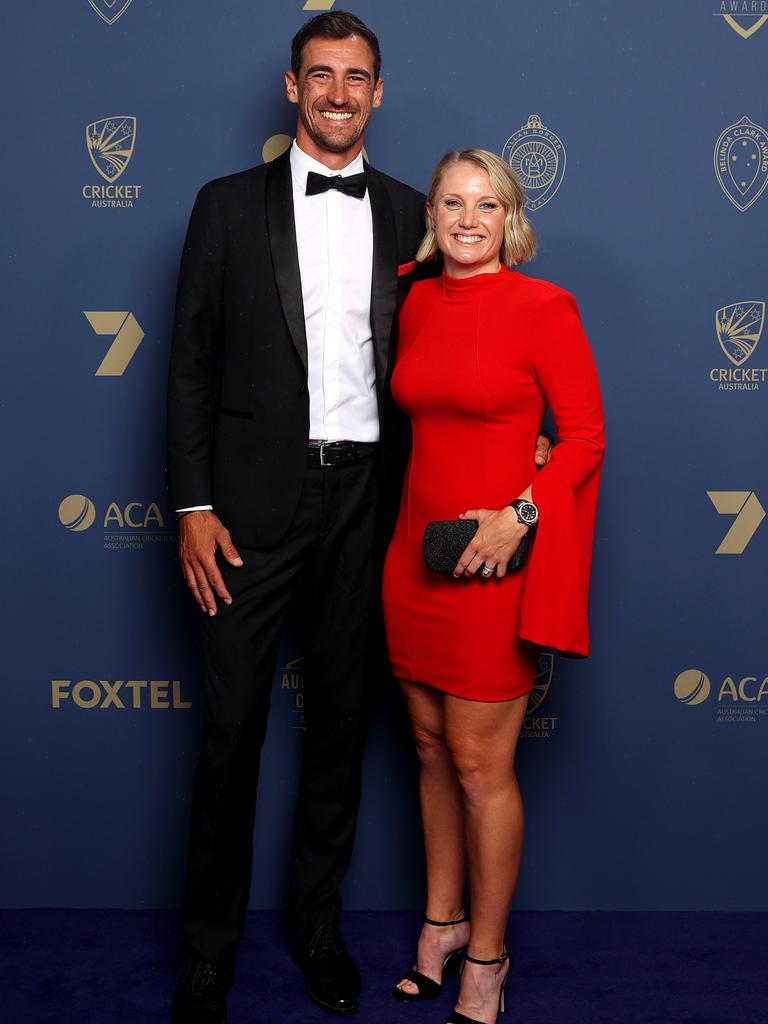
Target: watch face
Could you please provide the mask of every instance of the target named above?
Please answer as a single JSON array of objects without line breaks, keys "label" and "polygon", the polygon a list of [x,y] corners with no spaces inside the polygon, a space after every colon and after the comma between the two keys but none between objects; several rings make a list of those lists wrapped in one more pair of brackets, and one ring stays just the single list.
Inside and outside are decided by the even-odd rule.
[{"label": "watch face", "polygon": [[519,517],[525,524],[532,524],[536,522],[538,518],[538,510],[537,506],[530,502],[522,502],[517,508]]}]

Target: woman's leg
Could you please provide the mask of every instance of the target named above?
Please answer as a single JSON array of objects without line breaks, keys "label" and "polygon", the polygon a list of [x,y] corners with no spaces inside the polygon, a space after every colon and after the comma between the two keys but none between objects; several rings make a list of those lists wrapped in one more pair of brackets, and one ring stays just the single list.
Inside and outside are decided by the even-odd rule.
[{"label": "woman's leg", "polygon": [[[444,713],[444,694],[431,688],[404,681],[401,685],[413,729],[420,766],[420,797],[424,836],[427,873],[427,897],[426,916],[437,921],[459,920],[463,915],[463,894],[466,872],[464,812],[461,792],[451,756],[445,744]],[[468,939],[469,925],[465,923],[441,929],[425,925],[420,936],[415,969],[440,982],[443,961],[448,953],[464,945]],[[412,982],[403,981],[397,986],[407,993],[415,994],[418,988]]]},{"label": "woman's leg", "polygon": [[[507,921],[519,871],[523,837],[523,808],[514,768],[516,744],[527,706],[527,695],[507,702],[489,703],[464,700],[446,695],[444,699],[445,738],[452,756],[463,798],[470,880],[472,923],[469,953],[476,958],[486,960],[497,958],[502,952]],[[466,1015],[490,1024],[496,1020],[498,991],[508,969],[507,965],[479,966],[466,962],[457,1009]]]}]

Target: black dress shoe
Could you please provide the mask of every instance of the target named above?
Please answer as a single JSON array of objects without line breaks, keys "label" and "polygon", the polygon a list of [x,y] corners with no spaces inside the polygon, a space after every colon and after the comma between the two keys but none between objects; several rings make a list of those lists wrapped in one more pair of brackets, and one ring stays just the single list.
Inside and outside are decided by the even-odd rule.
[{"label": "black dress shoe", "polygon": [[361,986],[361,978],[347,951],[338,928],[331,924],[323,924],[313,935],[307,944],[296,952],[295,959],[305,975],[305,988],[308,996],[317,1004],[332,1014],[344,1015],[353,1013],[359,1005]]},{"label": "black dress shoe", "polygon": [[226,1024],[226,995],[231,979],[230,972],[202,958],[193,956],[186,961],[182,969],[172,1007],[171,1019],[174,1024]]}]

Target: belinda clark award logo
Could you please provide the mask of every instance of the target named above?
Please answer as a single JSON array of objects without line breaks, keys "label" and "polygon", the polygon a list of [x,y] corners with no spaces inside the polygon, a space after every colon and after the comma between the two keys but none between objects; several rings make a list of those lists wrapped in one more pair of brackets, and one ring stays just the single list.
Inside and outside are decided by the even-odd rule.
[{"label": "belinda clark award logo", "polygon": [[762,195],[768,184],[768,132],[744,114],[740,119],[723,130],[716,141],[714,149],[714,169],[720,187],[733,205],[743,213],[752,207]]},{"label": "belinda clark award logo", "polygon": [[136,116],[120,115],[101,119],[86,125],[85,138],[86,150],[92,166],[106,184],[87,184],[82,187],[82,197],[90,202],[92,208],[132,208],[135,201],[139,201],[142,185],[117,183],[127,168],[134,154],[137,130]]}]

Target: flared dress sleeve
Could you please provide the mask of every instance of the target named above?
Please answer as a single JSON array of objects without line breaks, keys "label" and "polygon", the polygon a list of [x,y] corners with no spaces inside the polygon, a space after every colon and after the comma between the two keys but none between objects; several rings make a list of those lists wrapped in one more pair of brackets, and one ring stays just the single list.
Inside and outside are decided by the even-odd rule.
[{"label": "flared dress sleeve", "polygon": [[523,639],[576,656],[589,654],[588,595],[597,500],[605,443],[604,422],[597,372],[587,337],[582,327],[576,303],[570,293],[559,291],[546,297],[536,318],[532,354],[534,372],[555,419],[558,439],[549,462],[537,473],[532,486],[532,498],[541,511],[526,576],[519,632]]}]

